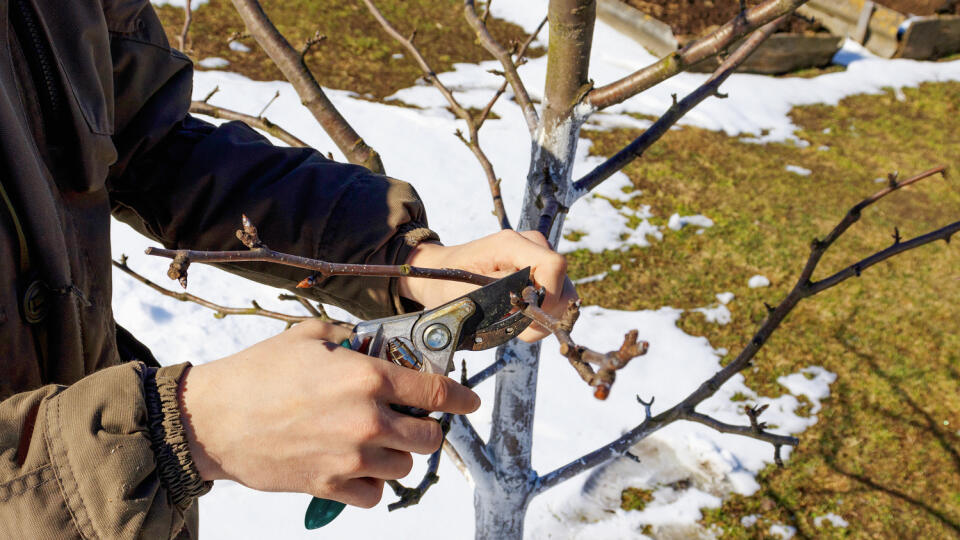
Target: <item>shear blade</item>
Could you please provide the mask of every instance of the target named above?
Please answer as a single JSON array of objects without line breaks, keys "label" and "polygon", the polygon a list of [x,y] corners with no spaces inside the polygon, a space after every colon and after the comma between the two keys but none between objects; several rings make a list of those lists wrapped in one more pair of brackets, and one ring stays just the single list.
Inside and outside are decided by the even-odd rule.
[{"label": "shear blade", "polygon": [[[528,267],[465,295],[473,301],[477,308],[475,312],[464,324],[457,350],[481,350],[493,347],[507,341],[518,334],[530,324],[531,320],[517,313],[511,313],[515,310],[510,300],[511,291],[519,296],[524,288],[529,284],[530,268]],[[509,333],[502,332],[508,327],[512,329]]]}]

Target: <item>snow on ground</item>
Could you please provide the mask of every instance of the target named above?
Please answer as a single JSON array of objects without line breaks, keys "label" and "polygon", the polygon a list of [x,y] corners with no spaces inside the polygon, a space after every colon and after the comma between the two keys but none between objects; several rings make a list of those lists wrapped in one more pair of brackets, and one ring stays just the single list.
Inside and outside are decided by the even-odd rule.
[{"label": "snow on ground", "polygon": [[[709,536],[696,524],[701,508],[716,506],[731,492],[750,494],[758,488],[753,475],[772,461],[773,449],[763,442],[717,433],[701,425],[682,423],[667,427],[632,449],[641,462],[621,458],[545,493],[531,503],[527,520],[528,538],[639,538],[642,525],[651,525],[654,535]],[[562,358],[552,337],[545,342],[540,377],[533,464],[543,474],[619,435],[642,420],[643,411],[634,396],[655,397],[654,414],[671,406],[717,370],[726,351],[714,349],[706,338],[687,335],[676,324],[683,311],[674,308],[629,312],[586,306],[573,336],[588,346],[608,348],[633,327],[651,344],[650,353],[623,369],[608,401],[598,403]],[[349,92],[329,90],[330,98],[372,146],[380,152],[391,175],[412,182],[424,199],[432,226],[448,244],[466,241],[495,230],[485,179],[471,154],[451,133],[462,127],[433,88],[420,85],[397,92],[393,98],[422,108],[395,107],[357,99]],[[391,493],[373,510],[349,509],[324,530],[308,533],[301,524],[309,496],[259,493],[222,481],[200,502],[204,538],[382,538],[388,533],[395,538],[469,538],[473,533],[471,488],[445,458],[439,472],[441,478],[418,506],[387,514]],[[735,74],[723,86],[727,100],[708,99],[681,122],[733,134],[752,134],[756,142],[792,140],[794,127],[786,114],[794,104],[835,103],[844,96],[940,80],[960,80],[960,63],[876,59],[849,41],[836,59],[849,69],[809,79],[785,79]],[[227,355],[283,330],[283,323],[234,315],[218,321],[204,308],[162,297],[115,270],[114,305],[117,320],[152,347],[162,362],[203,362]],[[631,244],[643,246],[675,232],[648,221],[672,209],[614,207],[610,202],[643,196],[619,173],[573,207],[566,230],[579,232],[577,241],[563,240],[560,249],[619,249]],[[777,397],[757,396],[737,375],[699,409],[729,423],[744,423],[743,404],[771,404],[763,418],[784,433],[799,433],[816,422],[816,417],[797,414],[801,394],[814,404],[810,414],[817,414],[835,376],[814,365],[778,379],[784,393]],[[305,110],[288,83],[251,81],[230,72],[197,72],[194,96],[202,97],[219,84],[211,103],[255,114],[279,91],[267,115],[313,146],[343,158]],[[529,141],[523,119],[508,93],[493,109],[500,118],[488,120],[480,137],[496,169],[510,216],[517,216],[529,157]],[[191,268],[190,291],[224,304],[241,305],[255,297],[265,308],[298,312],[297,304],[276,300],[277,291],[196,264]],[[706,74],[682,74],[592,119],[589,128],[647,125],[622,113],[660,114],[672,103],[671,93],[685,94],[706,79]],[[616,79],[654,59],[642,48],[598,21],[592,60],[592,78],[600,84]],[[461,64],[441,76],[465,106],[483,107],[501,80],[486,70],[499,67],[488,61],[477,65]],[[165,277],[165,262],[141,255],[149,242],[117,223],[113,232],[114,255],[130,254],[130,265],[162,285],[177,286]],[[494,14],[532,29],[541,21],[546,1],[493,2]],[[619,510],[619,493],[625,486],[650,489],[654,499],[641,512]],[[520,71],[535,99],[541,98],[546,58],[530,60]],[[471,418],[482,435],[489,431],[493,384],[478,388],[485,404]],[[579,145],[574,175],[581,176],[602,160],[588,155],[588,140]],[[493,359],[490,351],[468,355],[469,369],[475,373]],[[411,478],[423,472],[421,459]]]},{"label": "snow on ground", "polygon": [[748,281],[748,288],[757,288],[766,287],[770,285],[770,281],[767,277],[758,274],[751,277]]}]

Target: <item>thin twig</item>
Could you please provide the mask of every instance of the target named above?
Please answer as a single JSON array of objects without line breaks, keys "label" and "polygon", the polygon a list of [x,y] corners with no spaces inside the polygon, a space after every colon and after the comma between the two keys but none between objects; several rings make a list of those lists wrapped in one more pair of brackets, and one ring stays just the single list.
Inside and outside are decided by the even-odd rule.
[{"label": "thin twig", "polygon": [[300,316],[287,314],[263,309],[257,302],[253,301],[250,308],[226,307],[204,299],[189,293],[172,291],[158,285],[135,271],[127,265],[127,255],[121,255],[120,260],[112,260],[112,265],[136,280],[163,295],[182,302],[191,302],[215,311],[214,317],[223,318],[229,315],[254,315],[282,321],[292,325],[315,317],[312,316]]},{"label": "thin twig", "polygon": [[258,118],[262,119],[268,108],[275,102],[278,97],[279,99],[280,93],[278,89],[269,101],[268,101],[257,115],[257,119]]},{"label": "thin twig", "polygon": [[500,62],[504,70],[504,75],[514,91],[515,98],[523,113],[529,130],[531,134],[535,133],[539,125],[539,120],[537,112],[517,71],[517,67],[510,53],[493,38],[484,22],[476,12],[473,0],[464,0],[464,12],[468,23],[473,29],[482,45]]},{"label": "thin twig", "polygon": [[784,15],[791,13],[808,0],[768,0],[742,13],[710,34],[691,43],[682,49],[617,81],[591,90],[586,96],[585,101],[596,109],[602,109],[621,102],[687,69],[691,66],[724,50],[744,35]]},{"label": "thin twig", "polygon": [[668,131],[675,123],[697,105],[710,96],[717,95],[720,86],[776,29],[786,17],[781,17],[766,25],[752,35],[714,71],[710,78],[695,90],[679,101],[674,100],[673,105],[652,125],[633,141],[613,156],[602,163],[573,184],[571,201],[583,196],[602,182],[637,158]]},{"label": "thin twig", "polygon": [[369,11],[386,32],[409,52],[424,74],[424,78],[434,86],[446,100],[454,114],[466,123],[469,133],[469,141],[462,134],[458,129],[455,134],[471,151],[479,162],[486,176],[493,201],[494,209],[494,214],[498,219],[501,229],[511,229],[510,223],[506,213],[500,189],[500,179],[496,176],[492,164],[480,146],[478,133],[479,124],[470,112],[460,104],[453,94],[440,80],[425,58],[413,42],[412,38],[405,37],[385,18],[381,12],[371,0],[363,0]]},{"label": "thin twig", "polygon": [[[430,487],[438,482],[439,478],[437,474],[442,449],[442,445],[441,448],[432,453],[428,459],[428,463],[427,470],[418,485],[412,488],[403,486],[399,481],[393,480],[387,480],[388,484],[400,499],[388,505],[388,512],[418,504],[423,496]],[[440,424],[444,435],[449,431],[452,415],[448,413],[443,415],[440,420]]]},{"label": "thin twig", "polygon": [[191,101],[190,112],[196,114],[202,114],[216,118],[241,121],[252,127],[262,130],[272,135],[293,147],[309,147],[306,143],[263,116],[254,116],[209,104],[206,99],[201,101]]},{"label": "thin twig", "polygon": [[[488,117],[494,105],[505,91],[509,81],[505,78],[501,85],[485,107],[481,111],[476,121],[477,125],[477,129],[480,129]],[[525,55],[530,45],[535,39],[549,19],[545,16],[535,30],[530,34],[517,51],[515,63],[519,66],[525,61]]]},{"label": "thin twig", "polygon": [[[243,215],[243,229],[237,231],[238,238],[248,247],[248,251],[213,251],[175,250],[150,247],[145,250],[145,254],[169,258],[173,260],[168,271],[169,278],[178,280],[186,288],[187,267],[192,263],[202,263],[269,262],[311,270],[322,276],[344,275],[390,277],[414,277],[457,281],[480,285],[487,285],[497,279],[457,269],[436,269],[416,267],[407,265],[378,265],[334,263],[278,252],[270,249],[260,241],[256,229],[247,218]],[[304,288],[314,285],[317,280],[312,276],[303,280],[297,287]]]},{"label": "thin twig", "polygon": [[187,53],[189,50],[189,33],[192,20],[192,11],[191,0],[185,0],[184,5],[184,14],[185,16],[184,21],[179,38],[179,47],[182,52]]},{"label": "thin twig", "polygon": [[764,424],[756,420],[764,408],[752,408],[747,411],[751,424],[748,428],[723,423],[695,411],[696,407],[710,397],[732,377],[750,365],[758,352],[769,340],[772,334],[800,301],[836,285],[879,261],[918,247],[940,240],[948,242],[952,235],[960,231],[960,221],[907,241],[902,241],[872,255],[821,281],[810,281],[824,253],[860,218],[862,210],[895,191],[939,173],[945,173],[945,167],[935,167],[902,182],[891,181],[890,186],[856,204],[845,216],[824,240],[814,240],[811,245],[811,253],[794,287],[779,304],[770,310],[751,340],[746,344],[737,357],[677,404],[652,418],[648,416],[643,422],[617,439],[539,478],[536,484],[536,492],[542,491],[610,459],[624,454],[632,445],[669,424],[679,420],[695,421],[728,432],[765,440],[774,444],[775,461],[780,463],[780,448],[784,445],[794,446],[795,442],[784,436],[766,433]]}]

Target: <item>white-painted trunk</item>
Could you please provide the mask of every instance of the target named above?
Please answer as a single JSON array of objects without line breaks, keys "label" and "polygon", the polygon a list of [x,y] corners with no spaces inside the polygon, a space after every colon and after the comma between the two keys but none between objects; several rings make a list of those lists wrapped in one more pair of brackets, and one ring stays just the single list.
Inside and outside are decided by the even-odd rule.
[{"label": "white-painted trunk", "polygon": [[[497,357],[507,359],[506,366],[497,374],[492,428],[487,447],[487,456],[492,467],[482,473],[484,478],[475,478],[475,512],[476,538],[487,540],[522,540],[525,514],[532,496],[537,475],[531,468],[532,442],[540,345],[514,341],[500,347]],[[582,118],[574,117],[551,126],[542,127],[532,148],[531,165],[518,230],[536,229],[540,214],[538,199],[544,182],[554,182],[558,200],[566,201]],[[550,244],[557,245],[564,217],[562,213],[557,216],[549,235]]]}]

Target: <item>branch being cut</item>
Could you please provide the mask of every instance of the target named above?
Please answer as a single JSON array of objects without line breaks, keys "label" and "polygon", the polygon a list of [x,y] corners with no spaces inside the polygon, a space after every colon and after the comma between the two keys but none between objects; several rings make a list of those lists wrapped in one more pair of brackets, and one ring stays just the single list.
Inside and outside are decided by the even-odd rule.
[{"label": "branch being cut", "polygon": [[439,79],[422,54],[413,42],[413,36],[406,38],[387,20],[371,0],[363,0],[369,11],[389,35],[407,49],[424,74],[424,78],[432,84],[444,97],[455,114],[466,123],[469,133],[469,141],[462,134],[458,129],[456,135],[471,151],[479,162],[486,175],[494,206],[494,214],[498,219],[501,229],[512,229],[504,207],[500,187],[500,179],[496,176],[492,164],[480,146],[478,138],[479,125],[483,122],[475,119],[472,114],[457,101],[453,94]]},{"label": "branch being cut", "polygon": [[[418,504],[423,496],[430,487],[438,482],[439,478],[437,474],[440,457],[443,447],[443,446],[428,457],[428,463],[427,470],[419,484],[412,488],[403,486],[399,481],[393,480],[387,480],[388,484],[400,499],[388,505],[388,512]],[[453,415],[448,413],[443,415],[440,421],[441,428],[445,437],[449,430],[451,420]]]},{"label": "branch being cut", "polygon": [[571,201],[581,197],[628,164],[639,157],[653,144],[658,140],[681,118],[705,99],[713,95],[717,95],[720,86],[776,29],[787,17],[783,16],[766,25],[748,38],[735,52],[725,59],[709,78],[702,85],[678,102],[675,98],[673,105],[652,125],[637,138],[621,150],[574,183]]},{"label": "branch being cut", "polygon": [[[186,287],[188,266],[192,263],[270,262],[314,271],[321,276],[345,275],[391,277],[414,277],[458,281],[483,286],[495,281],[497,279],[457,269],[439,269],[423,268],[406,265],[378,265],[333,263],[279,252],[269,249],[259,238],[256,228],[246,216],[242,216],[243,229],[237,231],[237,237],[248,247],[248,251],[211,251],[177,250],[150,247],[145,250],[146,254],[173,259],[167,274],[172,279],[179,280],[182,286]],[[297,287],[302,288],[313,286],[317,280],[313,275],[302,281]]]},{"label": "branch being cut", "polygon": [[273,24],[257,0],[231,0],[250,33],[282,72],[284,76],[295,88],[303,103],[338,147],[351,163],[360,164],[377,173],[384,173],[383,165],[377,152],[368,146],[330,101],[305,63],[299,51],[295,50]]},{"label": "branch being cut", "polygon": [[791,437],[769,433],[758,419],[763,407],[748,409],[747,414],[750,419],[750,426],[737,426],[724,423],[695,411],[698,405],[716,393],[729,379],[749,366],[758,352],[769,340],[772,334],[800,301],[828,289],[853,276],[859,276],[862,271],[870,266],[900,253],[940,240],[949,241],[952,235],[960,231],[960,220],[908,241],[896,240],[893,246],[875,253],[820,281],[812,281],[812,277],[823,255],[860,217],[863,210],[894,191],[945,171],[945,166],[933,168],[899,183],[893,174],[888,187],[860,202],[852,208],[824,240],[814,240],[811,245],[811,253],[794,287],[776,307],[768,308],[768,314],[752,338],[733,361],[728,364],[676,405],[653,417],[649,416],[640,424],[617,439],[537,479],[536,491],[540,492],[615,457],[624,455],[632,445],[667,425],[679,420],[688,420],[704,424],[724,432],[733,433],[770,442],[775,447],[775,461],[780,462],[780,447],[784,445],[795,446],[798,441]]},{"label": "branch being cut", "polygon": [[476,34],[482,46],[500,62],[504,70],[504,75],[514,91],[515,98],[522,111],[530,133],[535,133],[539,125],[539,120],[537,112],[517,71],[517,66],[509,52],[493,38],[483,20],[476,12],[474,0],[464,0],[464,7],[465,18]]},{"label": "branch being cut", "polygon": [[[569,334],[579,316],[580,301],[570,301],[561,319],[555,318],[538,307],[538,292],[532,287],[526,287],[522,293],[522,299],[511,293],[511,302],[526,315],[555,335],[560,343],[560,350],[584,381],[595,389],[594,395],[597,399],[604,400],[608,397],[610,389],[615,380],[616,371],[626,366],[633,358],[646,354],[649,344],[644,341],[638,341],[638,332],[634,329],[625,335],[623,343],[619,349],[605,354],[596,352],[575,343]],[[596,372],[592,366],[598,366]]]},{"label": "branch being cut", "polygon": [[309,147],[306,143],[285,130],[262,115],[258,116],[254,116],[209,104],[206,100],[201,101],[191,101],[190,112],[196,114],[202,114],[216,118],[241,121],[252,127],[262,130],[278,138],[293,147]]},{"label": "branch being cut", "polygon": [[727,48],[742,36],[780,17],[791,13],[808,0],[768,0],[756,6],[740,13],[735,18],[708,35],[691,43],[682,49],[617,81],[591,90],[586,96],[585,101],[595,109],[602,109],[621,102],[687,69],[694,64],[715,55]]}]

